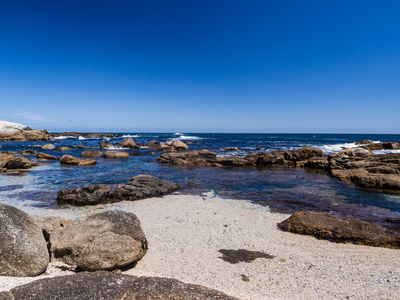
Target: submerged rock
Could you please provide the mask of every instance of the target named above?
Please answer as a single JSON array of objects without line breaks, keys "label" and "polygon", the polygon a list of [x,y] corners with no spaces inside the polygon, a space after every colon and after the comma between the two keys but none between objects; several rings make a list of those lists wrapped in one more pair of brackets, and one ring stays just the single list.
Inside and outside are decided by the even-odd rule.
[{"label": "submerged rock", "polygon": [[35,276],[40,274],[46,270],[49,259],[49,255],[45,239],[40,228],[29,215],[9,205],[0,204],[0,251],[1,255],[0,264],[0,275],[7,276],[16,276],[20,277],[29,276]]},{"label": "submerged rock", "polygon": [[139,260],[144,256],[147,250],[147,241],[139,220],[134,214],[121,211],[107,211],[77,219],[65,227],[54,231],[50,236],[51,252],[55,259],[60,260],[68,264],[77,266],[82,269],[90,271],[101,270],[110,270],[122,267]]},{"label": "submerged rock", "polygon": [[103,271],[98,271],[94,272],[81,272],[76,274],[42,279],[23,285],[13,288],[8,292],[4,292],[1,299],[25,299],[38,300],[47,299],[70,300],[81,300],[104,299],[110,300],[159,299],[184,300],[188,299],[199,300],[204,299],[227,300],[237,300],[237,298],[231,297],[221,292],[198,285],[184,283],[174,279],[154,277],[139,277]]},{"label": "submerged rock", "polygon": [[60,158],[55,156],[44,153],[38,153],[36,157],[38,158],[36,159],[49,160],[60,160]]},{"label": "submerged rock", "polygon": [[103,156],[103,152],[102,151],[90,150],[87,150],[83,151],[80,155],[81,157],[98,158],[102,157]]},{"label": "submerged rock", "polygon": [[104,154],[104,158],[113,159],[129,158],[129,153],[124,152],[120,151],[106,151]]},{"label": "submerged rock", "polygon": [[170,181],[162,180],[156,177],[151,176],[147,175],[139,175],[134,177],[126,184],[119,185],[113,193],[111,193],[110,198],[114,199],[125,200],[136,200],[153,197],[157,197],[165,195],[170,193],[178,189],[179,187],[177,184]]},{"label": "submerged rock", "polygon": [[79,206],[91,205],[95,205],[103,202],[109,196],[111,189],[110,185],[102,184],[96,184],[94,185],[90,185],[85,187],[77,188],[64,189],[59,191],[56,200],[58,204],[67,204]]},{"label": "submerged rock", "polygon": [[342,219],[328,214],[308,211],[301,211],[295,213],[289,218],[278,224],[279,228],[286,231],[307,235],[311,235],[319,239],[325,239],[333,242],[352,243],[362,245],[385,247],[400,249],[400,235],[396,233],[389,231],[378,225],[369,223],[355,219]]},{"label": "submerged rock", "polygon": [[61,157],[60,162],[61,165],[76,165],[83,166],[90,165],[94,165],[98,162],[96,160],[88,159],[79,159],[69,155],[65,155]]}]

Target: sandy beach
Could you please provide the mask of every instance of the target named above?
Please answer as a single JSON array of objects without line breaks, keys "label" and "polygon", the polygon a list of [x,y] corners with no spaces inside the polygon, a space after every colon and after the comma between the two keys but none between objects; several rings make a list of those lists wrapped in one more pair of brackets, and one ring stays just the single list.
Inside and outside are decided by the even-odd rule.
[{"label": "sandy beach", "polygon": [[[202,196],[172,195],[161,198],[154,198],[132,202],[123,202],[86,208],[46,209],[19,207],[28,213],[40,215],[54,215],[73,218],[86,214],[115,209],[133,212],[140,218],[149,243],[149,250],[145,256],[135,267],[127,268],[123,273],[137,275],[171,277],[185,282],[203,285],[243,299],[397,299],[400,292],[400,251],[396,250],[348,244],[337,244],[278,230],[276,224],[290,215],[271,213],[268,208],[245,201],[222,199],[210,193]],[[272,259],[258,258],[249,263],[243,262],[232,264],[221,259],[220,249],[243,249],[263,252],[276,256]],[[69,274],[73,273],[69,271],[61,271],[57,266],[66,265],[54,261],[45,273],[35,278],[0,277],[0,291],[6,291],[15,286],[41,278]]]}]

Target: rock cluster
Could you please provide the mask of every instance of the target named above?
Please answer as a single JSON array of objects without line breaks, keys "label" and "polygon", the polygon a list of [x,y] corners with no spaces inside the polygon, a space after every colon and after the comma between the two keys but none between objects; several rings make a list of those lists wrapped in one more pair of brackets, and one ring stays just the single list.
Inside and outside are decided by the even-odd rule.
[{"label": "rock cluster", "polygon": [[170,181],[162,180],[153,176],[143,175],[139,175],[132,178],[128,183],[119,185],[112,193],[111,190],[111,186],[104,184],[99,184],[91,185],[79,188],[73,188],[60,190],[56,200],[59,205],[66,204],[79,206],[94,205],[119,200],[128,200],[132,201],[152,197],[159,197],[170,193],[178,189],[178,185]]},{"label": "rock cluster", "polygon": [[102,141],[100,144],[100,148],[113,149],[123,148],[138,149],[141,147],[135,143],[134,140],[130,138],[127,138],[125,139],[117,145],[115,145],[111,143],[106,141]]},{"label": "rock cluster", "polygon": [[16,132],[6,133],[0,133],[0,140],[15,141],[33,141],[44,140],[48,140],[51,138],[51,134],[48,130],[42,129],[44,130],[40,130],[24,129],[26,130],[21,130]]},{"label": "rock cluster", "polygon": [[122,267],[139,260],[144,256],[147,250],[147,241],[139,220],[134,214],[121,211],[107,211],[79,218],[73,221],[61,218],[36,216],[33,218],[21,211],[9,205],[0,204],[0,251],[1,255],[0,266],[0,275],[11,276],[35,276],[45,271],[49,262],[50,256],[55,259],[80,268],[84,270],[110,270]]},{"label": "rock cluster", "polygon": [[308,211],[301,211],[295,213],[289,218],[278,224],[278,227],[283,230],[300,234],[311,235],[319,239],[324,239],[335,242],[352,243],[356,244],[392,248],[400,249],[400,235],[396,233],[389,231],[378,225],[369,223],[355,219],[342,219],[328,214]]},{"label": "rock cluster", "polygon": [[172,141],[168,141],[165,143],[161,143],[157,141],[152,141],[143,145],[144,146],[150,149],[165,151],[174,152],[182,150],[187,150],[190,148],[184,142],[176,140],[170,140]]},{"label": "rock cluster", "polygon": [[305,147],[299,150],[279,150],[268,153],[262,153],[258,154],[252,153],[247,155],[243,158],[237,157],[217,157],[216,153],[207,150],[193,151],[188,151],[176,153],[166,153],[157,158],[157,162],[167,164],[186,167],[199,166],[219,167],[224,166],[236,167],[255,166],[260,167],[277,165],[296,166],[297,163],[315,157],[322,157],[323,151],[309,147]]},{"label": "rock cluster", "polygon": [[0,299],[23,299],[40,300],[44,299],[75,300],[81,300],[104,299],[112,300],[157,299],[173,299],[177,300],[192,299],[197,300],[204,299],[227,300],[237,300],[237,298],[231,297],[221,292],[198,285],[184,283],[174,279],[154,277],[139,277],[114,273],[105,271],[98,271],[94,272],[83,272],[72,275],[41,279],[27,284],[16,287],[7,292],[0,293]]}]

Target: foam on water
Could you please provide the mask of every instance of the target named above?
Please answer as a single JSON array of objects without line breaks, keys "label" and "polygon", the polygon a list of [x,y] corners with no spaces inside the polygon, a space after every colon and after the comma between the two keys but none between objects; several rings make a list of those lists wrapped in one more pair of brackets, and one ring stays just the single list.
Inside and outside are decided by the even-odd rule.
[{"label": "foam on water", "polygon": [[179,140],[199,140],[204,139],[199,137],[194,136],[190,136],[180,135],[180,137],[176,139]]},{"label": "foam on water", "polygon": [[52,139],[59,140],[72,139],[76,139],[76,137],[72,136],[58,136],[60,137],[55,137]]},{"label": "foam on water", "polygon": [[121,136],[124,138],[135,138],[139,137],[139,135],[133,134],[134,135],[128,134]]}]

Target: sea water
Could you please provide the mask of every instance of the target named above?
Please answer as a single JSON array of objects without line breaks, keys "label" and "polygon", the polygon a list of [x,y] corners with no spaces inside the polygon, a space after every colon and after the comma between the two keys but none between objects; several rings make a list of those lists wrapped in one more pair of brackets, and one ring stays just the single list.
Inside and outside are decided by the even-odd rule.
[{"label": "sea water", "polygon": [[[322,172],[313,172],[300,168],[287,168],[283,167],[269,168],[213,168],[201,167],[185,168],[159,164],[155,161],[162,152],[146,148],[131,150],[123,149],[132,155],[127,159],[111,159],[97,158],[97,165],[81,167],[77,166],[60,166],[59,161],[45,161],[46,165],[35,167],[23,172],[8,172],[0,175],[0,203],[21,204],[45,208],[57,208],[56,197],[60,189],[80,187],[91,184],[104,183],[114,186],[128,182],[131,177],[141,174],[147,174],[178,183],[182,188],[178,193],[185,194],[199,194],[211,191],[216,195],[241,200],[249,200],[260,205],[269,206],[272,211],[291,213],[300,210],[322,211],[344,217],[354,217],[399,229],[400,217],[400,194],[362,189],[350,183],[342,182]],[[344,148],[357,147],[356,141],[367,139],[377,142],[400,141],[400,135],[312,134],[259,134],[165,133],[120,133],[120,137],[110,138],[60,137],[47,141],[58,147],[71,147],[68,151],[34,149],[38,151],[61,157],[65,153],[79,158],[81,152],[88,149],[100,150],[100,142],[105,140],[116,145],[129,136],[137,143],[145,143],[155,140],[161,142],[172,140],[179,140],[188,143],[190,150],[207,149],[216,152],[219,157],[230,156],[242,157],[249,153],[269,152],[275,150],[293,150],[308,146],[323,150],[325,155],[338,152]],[[0,151],[14,151],[34,148],[34,145],[42,145],[47,142],[0,142]],[[400,152],[397,150],[383,150],[374,153]],[[74,150],[73,146],[80,144],[87,148]],[[25,157],[36,162],[36,155]]]}]

